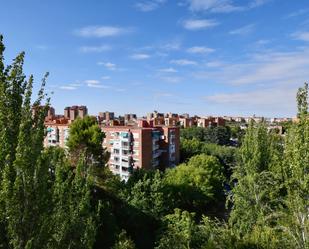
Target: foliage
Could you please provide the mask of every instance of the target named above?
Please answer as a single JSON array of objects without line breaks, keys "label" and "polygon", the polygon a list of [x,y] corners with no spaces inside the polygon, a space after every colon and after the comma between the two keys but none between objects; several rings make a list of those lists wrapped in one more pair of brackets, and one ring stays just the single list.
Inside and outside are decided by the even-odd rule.
[{"label": "foliage", "polygon": [[104,151],[102,145],[105,135],[100,128],[96,121],[94,117],[87,116],[82,119],[78,117],[70,126],[70,135],[68,139],[67,144],[70,154],[73,159],[78,158],[78,154],[79,155],[84,153],[87,159],[88,160],[95,164],[97,164],[100,166],[104,166],[105,161],[104,158]]},{"label": "foliage", "polygon": [[159,217],[166,212],[167,207],[165,204],[165,200],[166,198],[164,192],[163,174],[158,171],[140,172],[136,172],[129,181],[126,188],[125,192],[122,194],[128,204],[133,206],[141,211],[154,217]]},{"label": "foliage", "polygon": [[283,228],[284,233],[292,242],[294,248],[309,248],[309,200],[308,195],[309,185],[309,126],[308,103],[308,84],[305,83],[304,87],[299,89],[297,96],[298,108],[298,115],[299,121],[290,129],[286,138],[286,148],[284,152],[284,166],[286,178],[287,197],[285,201],[286,208],[283,211],[283,216],[280,224]]},{"label": "foliage", "polygon": [[181,130],[181,138],[188,139],[196,139],[199,141],[208,143],[212,143],[220,145],[229,145],[230,143],[231,132],[229,127],[225,127],[219,126],[217,127],[210,127],[206,128],[198,127],[192,127],[184,129]]},{"label": "foliage", "polygon": [[214,156],[217,158],[224,167],[224,173],[227,178],[229,178],[232,172],[232,168],[236,165],[236,160],[237,148],[229,146],[220,146],[216,144],[210,144],[198,141],[197,139],[191,139],[193,140],[185,139],[181,139],[180,144],[180,148],[181,162],[185,162],[187,160],[196,155],[203,154]]},{"label": "foliage", "polygon": [[200,213],[210,203],[215,203],[222,199],[224,177],[222,173],[222,166],[215,157],[201,154],[193,157],[186,164],[182,164],[173,169],[167,170],[165,177],[165,183],[168,195],[167,196],[171,203],[176,207],[188,210],[194,209],[195,211]]},{"label": "foliage", "polygon": [[113,248],[114,249],[135,249],[135,247],[134,243],[127,235],[126,231],[124,230],[119,234],[118,239],[116,243]]},{"label": "foliage", "polygon": [[254,227],[258,225],[262,226],[266,226],[270,220],[266,220],[266,217],[270,216],[276,207],[280,204],[279,199],[279,187],[280,185],[275,173],[271,171],[275,164],[279,163],[276,151],[272,143],[272,139],[271,134],[268,134],[264,124],[259,124],[255,128],[252,122],[248,129],[241,148],[240,151],[239,162],[233,174],[233,179],[237,182],[231,194],[231,197],[234,203],[229,222],[238,234],[242,236],[251,232]]},{"label": "foliage", "polygon": [[182,211],[178,209],[176,209],[174,214],[167,215],[164,220],[166,228],[161,237],[156,248],[157,249],[166,249],[170,248],[179,249],[186,249],[193,248],[191,244],[194,244],[194,231],[196,227],[194,220],[194,214],[186,211]]},{"label": "foliage", "polygon": [[81,163],[74,172],[73,168],[65,158],[65,153],[59,149],[43,151],[43,142],[45,134],[44,119],[49,103],[48,99],[43,107],[42,103],[46,97],[44,90],[47,74],[43,79],[41,88],[38,93],[37,99],[34,103],[34,113],[31,104],[33,77],[26,81],[23,72],[24,53],[18,55],[11,66],[4,67],[3,58],[4,47],[2,43],[2,37],[0,38],[0,131],[2,142],[0,146],[0,170],[1,174],[0,183],[1,187],[0,198],[0,225],[1,229],[0,248],[24,248],[28,249],[45,248],[69,248],[74,245],[74,248],[92,248],[97,226],[95,205],[91,207],[91,200],[90,191],[92,187],[85,168],[85,157],[81,157]]}]

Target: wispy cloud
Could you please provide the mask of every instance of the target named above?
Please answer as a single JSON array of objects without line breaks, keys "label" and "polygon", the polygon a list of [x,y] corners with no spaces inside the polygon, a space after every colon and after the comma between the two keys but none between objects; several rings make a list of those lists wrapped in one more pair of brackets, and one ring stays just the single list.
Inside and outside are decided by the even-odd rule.
[{"label": "wispy cloud", "polygon": [[90,80],[86,80],[84,81],[87,87],[94,88],[106,89],[110,88],[110,86],[104,85],[103,86],[99,80],[88,79]]},{"label": "wispy cloud", "polygon": [[59,88],[63,90],[76,90],[77,88],[78,87],[70,86],[60,86]]},{"label": "wispy cloud", "polygon": [[215,51],[216,50],[208,47],[202,46],[193,46],[195,47],[188,48],[187,51],[188,53],[199,54],[204,54],[211,53]]},{"label": "wispy cloud", "polygon": [[70,83],[72,84],[68,84],[60,86],[59,89],[64,90],[73,91],[71,90],[76,90],[82,85],[79,83]]},{"label": "wispy cloud", "polygon": [[299,40],[306,41],[304,42],[309,42],[309,31],[299,31],[301,32],[296,32],[291,35],[294,39]]},{"label": "wispy cloud", "polygon": [[85,80],[85,83],[88,84],[98,84],[101,82],[97,80]]},{"label": "wispy cloud", "polygon": [[84,46],[80,47],[80,49],[79,50],[84,53],[98,53],[108,51],[112,49],[111,46],[107,45],[101,45],[99,46]]},{"label": "wispy cloud", "polygon": [[36,45],[35,47],[36,49],[44,51],[48,49],[49,47],[46,45],[39,44],[41,45]]},{"label": "wispy cloud", "polygon": [[219,25],[219,22],[215,21],[217,20],[209,19],[188,19],[190,20],[185,20],[183,23],[183,27],[188,30],[194,30],[192,31],[206,29]]},{"label": "wispy cloud", "polygon": [[107,37],[117,36],[129,33],[133,31],[133,29],[131,28],[125,28],[114,26],[88,26],[74,31],[75,34],[82,37],[94,37],[98,38]]},{"label": "wispy cloud", "polygon": [[218,68],[214,68],[214,70],[207,70],[204,72],[198,72],[193,75],[196,77],[204,80],[208,79],[214,82],[236,85],[272,85],[293,84],[291,85],[300,84],[309,79],[309,48],[304,49],[291,52],[275,52],[256,54],[254,55],[243,63],[232,63],[226,64]]},{"label": "wispy cloud", "polygon": [[255,24],[250,24],[245,26],[244,26],[240,28],[233,30],[230,31],[229,34],[234,35],[247,35],[251,33],[251,31],[252,33],[255,27]]},{"label": "wispy cloud", "polygon": [[176,60],[171,60],[170,63],[183,66],[190,65],[197,65],[197,62],[195,61],[190,60],[186,59],[180,59]]},{"label": "wispy cloud", "polygon": [[189,6],[190,10],[195,11],[200,11],[221,12],[229,12],[242,10],[243,7],[233,5],[233,2],[230,0],[189,0]]},{"label": "wispy cloud", "polygon": [[111,70],[113,71],[117,69],[116,64],[109,62],[98,62],[97,64],[101,66],[104,66],[106,69]]},{"label": "wispy cloud", "polygon": [[137,9],[143,12],[149,12],[155,10],[163,5],[166,1],[167,0],[154,0],[150,1],[147,1],[139,2],[135,4],[136,9]]},{"label": "wispy cloud", "polygon": [[177,50],[181,49],[181,41],[178,39],[174,39],[176,40],[169,41],[159,46],[159,49],[167,50],[168,51],[173,50]]},{"label": "wispy cloud", "polygon": [[305,9],[300,9],[291,13],[290,14],[285,17],[287,18],[291,18],[303,15],[309,12],[309,8]]},{"label": "wispy cloud", "polygon": [[[220,93],[208,96],[205,97],[205,100],[215,107],[221,106],[219,107],[229,106],[229,110],[235,110],[237,114],[241,113],[245,113],[248,115],[258,114],[273,116],[275,112],[277,116],[286,115],[287,112],[292,116],[295,112],[296,108],[295,101],[295,97],[297,89],[296,87],[278,87],[274,88],[270,87],[272,88],[268,88],[244,92],[228,93]],[[255,113],[258,111],[260,113]]]},{"label": "wispy cloud", "polygon": [[236,5],[234,0],[188,0],[189,5],[189,9],[196,12],[201,11],[206,11],[216,13],[228,13],[232,12],[249,10],[263,5],[270,1],[268,0],[252,0],[246,5]]},{"label": "wispy cloud", "polygon": [[109,76],[102,76],[101,79],[104,80],[108,80],[112,78]]},{"label": "wispy cloud", "polygon": [[142,60],[149,59],[151,56],[149,54],[141,53],[136,53],[138,54],[134,54],[130,56],[131,59],[138,60]]},{"label": "wispy cloud", "polygon": [[170,83],[178,83],[183,80],[182,79],[181,77],[173,76],[164,76],[159,78],[162,80]]},{"label": "wispy cloud", "polygon": [[166,73],[175,73],[179,72],[175,69],[171,67],[170,68],[166,68],[158,69],[159,72]]}]

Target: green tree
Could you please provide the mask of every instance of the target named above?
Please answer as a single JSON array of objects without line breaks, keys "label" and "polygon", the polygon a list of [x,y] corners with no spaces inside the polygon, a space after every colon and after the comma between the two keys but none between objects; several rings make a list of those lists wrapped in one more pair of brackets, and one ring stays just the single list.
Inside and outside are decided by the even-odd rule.
[{"label": "green tree", "polygon": [[58,165],[56,166],[55,179],[52,195],[53,212],[50,216],[52,222],[50,225],[52,238],[48,244],[48,248],[78,248],[82,249],[87,248],[92,249],[95,241],[96,231],[98,225],[101,203],[97,207],[91,200],[91,191],[94,187],[92,177],[88,173],[88,166],[85,158],[81,157],[75,172],[72,171],[72,167],[65,157],[58,161]]},{"label": "green tree", "polygon": [[285,236],[287,236],[292,243],[291,247],[304,249],[309,247],[309,192],[309,126],[308,103],[308,84],[305,83],[304,87],[299,89],[297,96],[298,110],[298,115],[299,121],[290,128],[287,135],[284,157],[284,167],[286,176],[285,183],[287,190],[287,197],[285,201],[286,206],[283,210],[283,214],[281,222]]},{"label": "green tree", "polygon": [[203,213],[207,212],[206,207],[213,209],[216,205],[212,205],[223,199],[223,183],[224,182],[223,169],[217,158],[203,154],[192,157],[186,164],[182,164],[173,169],[167,170],[165,176],[164,183],[166,191],[166,195],[172,204],[172,208],[179,208],[187,210],[193,210],[199,213]]},{"label": "green tree", "polygon": [[100,166],[104,166],[106,161],[104,156],[105,156],[104,150],[102,146],[103,140],[105,135],[100,128],[95,118],[93,117],[87,116],[82,119],[78,117],[70,126],[70,134],[67,143],[68,149],[71,156],[73,160],[82,154],[85,154],[87,161],[91,162]]},{"label": "green tree", "polygon": [[133,241],[128,237],[126,231],[124,230],[119,234],[118,239],[114,246],[113,245],[113,249],[135,249],[135,245]]},{"label": "green tree", "polygon": [[[31,104],[33,77],[26,81],[22,69],[24,54],[22,53],[15,59],[12,65],[4,69],[3,56],[4,48],[1,35],[0,42],[0,131],[2,142],[0,146],[0,170],[1,174],[0,183],[1,188],[0,197],[0,248],[28,249],[45,248],[64,248],[53,243],[58,235],[67,238],[71,243],[83,245],[83,248],[92,248],[96,227],[94,220],[95,215],[90,206],[90,189],[88,178],[84,167],[78,167],[74,173],[72,167],[66,167],[63,163],[64,153],[58,150],[43,150],[43,142],[45,134],[44,120],[49,102],[48,98],[44,107],[41,103],[46,99],[44,89],[47,75],[43,78],[42,85],[34,105],[36,111],[33,114]],[[81,224],[80,218],[84,222],[80,228],[75,230],[72,237],[72,230],[66,229],[60,231],[53,225],[65,220],[70,214],[61,211],[64,209],[77,209],[75,219],[69,220],[73,227],[77,227],[76,223]],[[56,195],[61,190],[70,193],[75,202],[69,202],[66,195]],[[62,181],[57,181],[59,175],[70,177]],[[71,170],[71,174],[62,174],[64,168]],[[67,185],[69,179],[73,184]]]},{"label": "green tree", "polygon": [[128,182],[126,186],[125,190],[122,194],[123,197],[128,204],[138,209],[143,212],[152,216],[158,218],[165,214],[167,211],[166,198],[164,193],[164,189],[163,174],[158,170],[154,171],[144,172],[135,172],[132,177]]},{"label": "green tree", "polygon": [[193,156],[197,155],[202,153],[202,149],[204,144],[205,143],[201,142],[195,138],[191,139],[181,138],[180,143],[180,161],[183,162],[184,162]]},{"label": "green tree", "polygon": [[192,140],[190,139],[195,139],[202,142],[210,143],[214,143],[220,145],[228,145],[230,144],[230,140],[231,134],[230,127],[224,127],[220,126],[218,127],[209,127],[205,128],[199,127],[192,127],[184,129],[181,129],[181,133],[180,134],[181,138]]},{"label": "green tree", "polygon": [[271,224],[272,219],[269,218],[276,209],[280,203],[279,192],[280,182],[276,173],[271,171],[280,161],[278,157],[278,152],[275,148],[272,142],[273,140],[271,134],[268,134],[264,124],[258,124],[256,128],[251,122],[246,134],[241,148],[240,149],[239,161],[232,178],[237,182],[231,194],[233,202],[233,206],[229,221],[234,230],[240,237],[248,235],[260,227],[265,227]]},{"label": "green tree", "polygon": [[158,242],[156,249],[167,249],[171,248],[178,249],[189,249],[193,248],[195,242],[194,238],[196,226],[194,220],[194,213],[190,213],[186,211],[181,211],[180,209],[176,209],[174,214],[167,215],[164,220],[166,228],[162,233],[161,237]]}]

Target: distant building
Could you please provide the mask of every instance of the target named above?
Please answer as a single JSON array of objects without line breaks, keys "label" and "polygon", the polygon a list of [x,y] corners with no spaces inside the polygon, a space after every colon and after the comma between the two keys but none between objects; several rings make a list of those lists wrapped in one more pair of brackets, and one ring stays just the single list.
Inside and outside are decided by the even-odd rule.
[{"label": "distant building", "polygon": [[113,173],[120,176],[122,180],[127,180],[133,169],[142,168],[148,169],[172,167],[179,163],[179,127],[169,127],[165,126],[157,127],[153,126],[145,120],[140,120],[139,125],[134,127],[128,126],[101,127],[106,135],[103,145],[110,153],[110,159],[108,163],[109,167]]},{"label": "distant building", "polygon": [[70,107],[66,107],[64,110],[64,116],[65,118],[70,120],[73,121],[78,117],[83,118],[87,115],[88,115],[88,110],[86,106],[72,106]]},{"label": "distant building", "polygon": [[208,117],[204,118],[198,118],[197,121],[197,126],[205,128],[208,127],[225,126],[225,119],[221,117]]},{"label": "distant building", "polygon": [[184,128],[188,128],[193,126],[194,124],[193,120],[192,118],[188,118],[182,117],[184,118],[179,118],[179,125]]},{"label": "distant building", "polygon": [[[141,168],[148,169],[172,167],[179,163],[179,146],[180,142],[179,127],[164,124],[164,117],[159,116],[158,120],[162,119],[163,123],[159,125],[155,124],[156,119],[148,121],[146,120],[137,120],[131,125],[124,125],[125,118],[121,117],[115,119],[113,113],[106,112],[99,114],[98,119],[104,119],[104,123],[100,125],[102,130],[105,134],[105,138],[102,146],[110,152],[110,157],[108,165],[112,172],[120,176],[122,180],[127,180],[133,169]],[[54,110],[51,108],[50,118],[46,118],[45,122],[46,132],[46,136],[44,142],[44,147],[55,146],[59,146],[65,148],[69,134],[70,124],[78,117],[84,117],[87,109],[73,106],[73,107],[67,107],[63,116],[54,114]],[[130,114],[127,118],[131,119],[136,119],[136,115]]]}]

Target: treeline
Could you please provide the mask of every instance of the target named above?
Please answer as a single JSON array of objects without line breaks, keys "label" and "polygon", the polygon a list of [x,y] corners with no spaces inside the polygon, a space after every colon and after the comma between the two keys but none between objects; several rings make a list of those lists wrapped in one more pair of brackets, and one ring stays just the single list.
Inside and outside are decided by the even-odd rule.
[{"label": "treeline", "polygon": [[194,129],[182,132],[181,149],[182,163],[175,168],[164,171],[135,171],[127,183],[122,182],[104,166],[108,158],[108,153],[102,149],[103,134],[95,120],[90,117],[76,120],[71,126],[67,149],[55,148],[43,149],[43,140],[45,135],[44,120],[49,101],[44,92],[46,77],[33,105],[37,107],[33,116],[31,106],[33,76],[27,80],[23,72],[24,53],[20,54],[10,66],[4,66],[2,37],[0,37],[0,204],[0,248],[11,249],[30,249],[42,248],[55,249],[70,248],[159,249],[256,248],[308,248],[309,212],[308,174],[309,160],[308,84],[299,89],[297,97],[299,122],[292,125],[284,139],[277,134],[269,133],[263,124],[250,124],[239,148],[230,147],[225,134],[231,131],[226,130],[221,134],[222,128],[209,131]]}]

